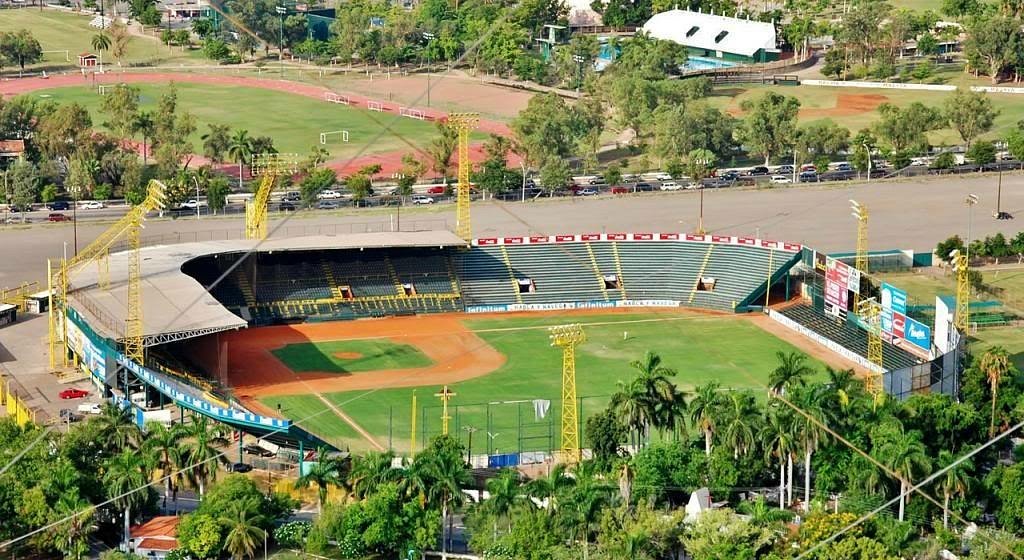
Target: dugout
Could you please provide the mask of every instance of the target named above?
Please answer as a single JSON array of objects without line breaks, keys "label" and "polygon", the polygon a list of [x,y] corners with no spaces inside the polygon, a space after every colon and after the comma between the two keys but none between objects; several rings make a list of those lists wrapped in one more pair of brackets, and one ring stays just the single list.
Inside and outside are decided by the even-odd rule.
[{"label": "dugout", "polygon": [[17,306],[9,304],[0,304],[0,326],[4,326],[16,322],[17,318]]},{"label": "dugout", "polygon": [[50,305],[50,295],[49,291],[36,292],[38,293],[31,294],[26,297],[26,310],[31,313],[40,314],[48,312]]}]

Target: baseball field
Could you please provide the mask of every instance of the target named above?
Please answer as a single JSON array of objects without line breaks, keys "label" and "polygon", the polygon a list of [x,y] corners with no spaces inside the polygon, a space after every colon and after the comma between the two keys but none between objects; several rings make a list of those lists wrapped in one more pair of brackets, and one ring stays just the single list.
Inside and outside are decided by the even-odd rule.
[{"label": "baseball field", "polygon": [[[228,379],[237,396],[258,409],[276,410],[327,441],[356,449],[381,448],[409,449],[414,393],[417,400],[417,444],[441,432],[442,405],[436,395],[446,384],[455,394],[449,402],[450,432],[467,443],[473,431],[473,453],[557,449],[560,426],[561,350],[550,346],[547,327],[574,321],[583,325],[588,340],[577,350],[577,385],[582,419],[603,409],[620,382],[628,381],[636,374],[630,363],[650,351],[660,354],[666,366],[676,370],[675,383],[685,391],[714,380],[725,388],[763,391],[769,372],[777,365],[776,352],[805,351],[812,356],[813,365],[822,370],[823,360],[838,368],[851,366],[762,317],[672,311],[627,313],[594,312],[472,316],[460,314],[391,318],[382,320],[294,325],[227,333]],[[363,367],[347,367],[343,362],[355,360]]]}]

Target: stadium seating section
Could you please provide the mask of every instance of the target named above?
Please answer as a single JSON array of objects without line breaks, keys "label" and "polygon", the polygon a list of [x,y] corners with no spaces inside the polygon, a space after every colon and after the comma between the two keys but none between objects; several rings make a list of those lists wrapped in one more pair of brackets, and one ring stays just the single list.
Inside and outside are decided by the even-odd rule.
[{"label": "stadium seating section", "polygon": [[[821,309],[815,309],[811,304],[798,304],[780,310],[783,315],[807,327],[834,342],[866,358],[867,354],[867,337],[862,329],[843,320],[827,315]],[[895,346],[885,343],[883,347],[883,362],[886,368],[895,369],[912,366],[918,362],[915,356]]]}]

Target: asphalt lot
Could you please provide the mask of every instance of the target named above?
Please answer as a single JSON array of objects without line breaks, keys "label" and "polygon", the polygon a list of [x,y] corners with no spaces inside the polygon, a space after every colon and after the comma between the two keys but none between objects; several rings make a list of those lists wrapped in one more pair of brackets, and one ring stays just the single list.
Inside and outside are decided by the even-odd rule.
[{"label": "asphalt lot", "polygon": [[[769,189],[732,188],[704,190],[704,227],[711,233],[754,236],[797,242],[825,251],[848,251],[855,244],[855,222],[850,213],[849,199],[856,199],[870,210],[870,246],[873,250],[890,249],[932,250],[936,242],[955,233],[966,236],[969,211],[963,200],[972,192],[981,198],[973,213],[973,234],[975,238],[999,232],[1011,236],[1024,229],[1024,221],[994,219],[998,176],[987,174],[978,176],[926,177],[867,183],[825,183]],[[524,203],[487,200],[473,205],[473,229],[475,237],[580,232],[607,232],[696,231],[700,200],[699,191],[681,191],[541,199]],[[344,233],[349,230],[390,230],[400,218],[402,230],[454,227],[454,205],[439,204],[416,208],[347,209],[333,212],[303,211],[285,213],[271,212],[271,235],[298,235],[304,232]],[[70,223],[0,226],[0,288],[26,281],[45,281],[46,258],[60,258],[67,242],[68,255],[73,252],[74,225]],[[216,238],[237,238],[244,227],[242,215],[148,219],[143,238],[164,237],[167,241]],[[1005,173],[1002,178],[1002,210],[1024,217],[1024,175]],[[82,214],[101,211],[81,211],[78,225],[78,247],[83,247],[108,226],[109,221],[82,220]]]}]

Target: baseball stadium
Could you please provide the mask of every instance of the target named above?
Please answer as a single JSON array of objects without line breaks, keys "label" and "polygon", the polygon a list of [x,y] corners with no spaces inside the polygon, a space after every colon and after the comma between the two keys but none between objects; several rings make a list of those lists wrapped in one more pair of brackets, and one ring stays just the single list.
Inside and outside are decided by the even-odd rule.
[{"label": "baseball stadium", "polygon": [[[147,200],[52,275],[57,283],[51,314],[51,344],[66,346],[65,359],[83,369],[102,393],[135,408],[139,423],[166,406],[206,415],[262,441],[294,448],[325,445],[339,449],[414,451],[442,431],[463,439],[475,461],[506,465],[538,461],[563,448],[566,417],[581,435],[587,418],[603,409],[632,361],[653,350],[681,373],[677,383],[685,390],[715,380],[725,388],[763,387],[779,352],[803,351],[819,365],[854,369],[875,390],[902,399],[916,392],[955,392],[961,341],[953,302],[940,298],[929,318],[907,305],[907,293],[866,273],[868,256],[874,264],[913,257],[906,255],[826,255],[800,244],[738,236],[665,232],[565,233],[554,235],[476,238],[446,230],[394,231],[149,245],[139,237],[138,225],[159,203],[163,186],[154,180]],[[575,335],[567,342],[556,335],[567,326]],[[459,219],[468,223],[468,198]]]}]

